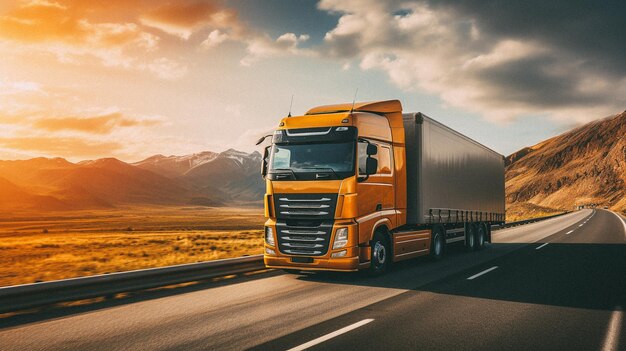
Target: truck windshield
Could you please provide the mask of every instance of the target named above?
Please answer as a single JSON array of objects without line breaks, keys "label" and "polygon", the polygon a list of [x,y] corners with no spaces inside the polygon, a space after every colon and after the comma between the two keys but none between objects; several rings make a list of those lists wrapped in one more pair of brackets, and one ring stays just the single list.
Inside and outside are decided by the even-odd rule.
[{"label": "truck windshield", "polygon": [[273,145],[271,155],[269,173],[283,173],[291,175],[291,179],[299,180],[310,179],[316,179],[315,173],[328,173],[326,179],[342,179],[348,176],[354,175],[355,153],[354,148],[356,143],[352,142],[330,143]]}]

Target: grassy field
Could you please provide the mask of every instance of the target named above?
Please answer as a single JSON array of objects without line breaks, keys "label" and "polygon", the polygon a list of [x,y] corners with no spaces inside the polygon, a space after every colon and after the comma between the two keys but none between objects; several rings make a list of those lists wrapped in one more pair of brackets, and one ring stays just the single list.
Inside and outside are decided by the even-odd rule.
[{"label": "grassy field", "polygon": [[0,215],[0,286],[5,286],[145,268],[242,256],[262,253],[262,228],[264,221],[262,208],[152,207],[134,207],[92,212],[26,213]]}]

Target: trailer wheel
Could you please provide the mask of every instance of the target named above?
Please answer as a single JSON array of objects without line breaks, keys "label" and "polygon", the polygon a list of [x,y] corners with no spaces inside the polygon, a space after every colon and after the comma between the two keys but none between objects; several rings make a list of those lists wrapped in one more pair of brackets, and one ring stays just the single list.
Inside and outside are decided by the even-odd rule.
[{"label": "trailer wheel", "polygon": [[478,228],[476,232],[476,250],[480,250],[484,248],[485,240],[486,242],[487,233],[486,229],[485,224],[481,222],[481,223],[478,224]]},{"label": "trailer wheel", "polygon": [[391,252],[389,248],[389,244],[387,239],[383,233],[377,232],[374,236],[371,247],[371,260],[369,272],[372,276],[380,275],[385,272],[388,266],[391,259]]},{"label": "trailer wheel", "polygon": [[434,260],[438,260],[442,259],[444,253],[444,249],[445,241],[443,228],[441,226],[437,226],[433,229],[432,233],[430,249],[430,257]]},{"label": "trailer wheel", "polygon": [[466,223],[465,240],[465,246],[467,250],[468,251],[472,251],[476,249],[476,226],[472,223],[468,223],[467,225]]}]

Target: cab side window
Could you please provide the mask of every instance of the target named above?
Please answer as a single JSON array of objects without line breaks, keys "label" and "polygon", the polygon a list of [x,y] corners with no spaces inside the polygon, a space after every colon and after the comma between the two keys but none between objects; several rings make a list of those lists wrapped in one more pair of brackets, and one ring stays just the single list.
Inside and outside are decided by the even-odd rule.
[{"label": "cab side window", "polygon": [[369,145],[365,142],[360,141],[359,140],[357,149],[358,155],[357,154],[358,160],[358,174],[365,174],[366,172],[366,168],[365,170],[366,164],[367,155],[366,153],[367,145]]},{"label": "cab side window", "polygon": [[391,175],[392,173],[391,150],[388,146],[378,145],[378,154],[376,155],[378,160],[378,167],[377,174],[387,175]]},{"label": "cab side window", "polygon": [[[371,142],[378,147],[378,151],[377,155],[373,155],[372,157],[378,160],[378,166],[376,175],[392,175],[392,164],[391,149],[389,146]],[[366,174],[365,165],[367,156],[366,152],[367,146],[367,142],[358,142],[358,170],[359,174]]]}]

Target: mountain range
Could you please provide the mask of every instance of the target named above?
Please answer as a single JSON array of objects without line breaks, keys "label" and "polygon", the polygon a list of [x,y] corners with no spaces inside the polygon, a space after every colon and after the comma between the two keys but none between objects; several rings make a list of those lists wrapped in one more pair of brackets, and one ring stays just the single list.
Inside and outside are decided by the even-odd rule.
[{"label": "mountain range", "polygon": [[114,158],[104,158],[73,163],[61,158],[38,158],[23,160],[0,161],[0,209],[61,210],[108,208],[126,204],[190,205],[215,206],[260,204],[265,188],[260,173],[261,156],[258,152],[246,153],[231,149],[220,153],[206,152],[182,156],[170,156],[156,155],[135,163],[127,163]]}]

